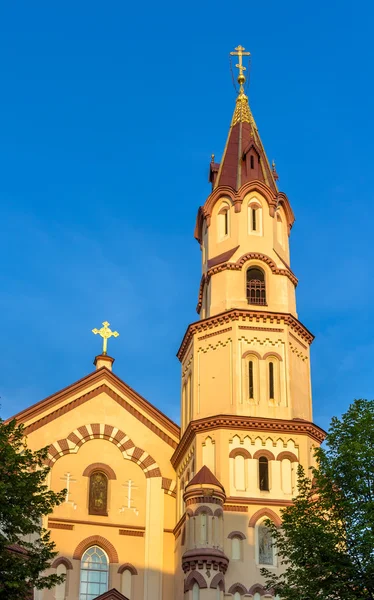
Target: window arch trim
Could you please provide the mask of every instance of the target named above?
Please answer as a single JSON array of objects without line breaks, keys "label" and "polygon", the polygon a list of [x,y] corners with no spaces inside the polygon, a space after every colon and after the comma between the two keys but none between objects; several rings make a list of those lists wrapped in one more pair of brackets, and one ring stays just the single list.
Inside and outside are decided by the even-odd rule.
[{"label": "window arch trim", "polygon": [[253,514],[249,521],[248,526],[251,527],[255,527],[258,522],[262,520],[266,517],[273,521],[277,527],[280,527],[282,522],[280,518],[275,512],[270,509],[266,508],[262,508],[257,511],[257,512]]},{"label": "window arch trim", "polygon": [[269,460],[275,460],[275,458],[274,454],[270,451],[266,449],[258,449],[253,456],[253,459],[258,459],[262,457],[264,457],[268,459]]},{"label": "window arch trim", "polygon": [[137,575],[138,573],[137,569],[131,564],[129,563],[124,563],[119,567],[117,572],[120,574],[121,574],[126,570],[128,570],[131,574],[132,575]]},{"label": "window arch trim", "polygon": [[259,360],[263,359],[262,358],[260,354],[256,351],[252,350],[248,350],[242,355],[242,359],[245,359],[251,356],[255,357]]},{"label": "window arch trim", "polygon": [[246,459],[250,459],[251,458],[251,454],[244,448],[236,448],[232,449],[229,455],[230,458],[234,458],[237,456],[242,456]]},{"label": "window arch trim", "polygon": [[115,548],[111,542],[105,538],[99,535],[93,535],[81,541],[76,548],[73,554],[73,559],[81,560],[82,557],[85,551],[92,546],[96,545],[106,552],[107,556],[108,554],[109,563],[119,563],[118,554]]},{"label": "window arch trim", "polygon": [[244,585],[238,582],[234,583],[236,584],[231,585],[231,586],[228,591],[229,594],[230,592],[233,596],[236,592],[239,592],[241,594],[247,594],[247,590]]},{"label": "window arch trim", "polygon": [[284,451],[279,454],[278,455],[276,458],[277,461],[281,461],[285,459],[287,459],[291,461],[292,462],[299,462],[297,456],[293,453],[289,451]]},{"label": "window arch trim", "polygon": [[208,507],[204,505],[202,505],[197,508],[194,513],[194,516],[197,516],[204,513],[208,516],[213,516],[213,512],[210,507]]},{"label": "window arch trim", "polygon": [[228,539],[231,539],[235,537],[240,539],[242,540],[246,539],[246,537],[242,532],[238,531],[233,531],[228,535]]},{"label": "window arch trim", "polygon": [[96,471],[100,471],[104,473],[107,477],[108,480],[115,480],[117,479],[116,475],[114,471],[110,466],[103,463],[94,463],[86,467],[82,474],[84,476],[89,477]]},{"label": "window arch trim", "polygon": [[225,592],[225,581],[224,577],[222,573],[217,573],[213,578],[210,584],[210,588],[212,589],[216,589],[219,587],[221,591]]},{"label": "window arch trim", "polygon": [[272,352],[267,352],[263,357],[264,360],[269,358],[273,358],[279,360],[279,361],[283,361],[283,359],[281,355],[275,352],[270,351]]},{"label": "window arch trim", "polygon": [[197,583],[199,587],[199,589],[204,589],[208,587],[205,579],[200,572],[194,571],[196,572],[190,572],[184,583],[184,592],[191,591],[193,587],[194,584]]},{"label": "window arch trim", "polygon": [[72,570],[73,568],[73,566],[71,562],[68,558],[61,556],[55,559],[51,565],[51,568],[56,568],[60,565],[63,564],[66,568],[68,570]]}]

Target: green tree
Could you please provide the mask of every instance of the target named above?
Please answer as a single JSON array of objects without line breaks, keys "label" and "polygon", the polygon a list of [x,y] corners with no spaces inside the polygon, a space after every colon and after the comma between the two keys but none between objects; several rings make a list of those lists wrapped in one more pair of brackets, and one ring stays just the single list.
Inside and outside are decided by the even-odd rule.
[{"label": "green tree", "polygon": [[271,530],[276,545],[279,564],[284,570],[279,576],[266,569],[261,569],[268,587],[273,589],[283,600],[341,600],[374,599],[374,401],[356,400],[341,419],[333,418],[326,439],[326,447],[316,450],[317,465],[308,476],[300,465],[298,471],[298,496],[293,500],[293,504],[282,511],[282,527],[278,528],[269,520],[266,524]]},{"label": "green tree", "polygon": [[52,512],[54,507],[64,501],[65,489],[58,493],[49,490],[45,482],[50,469],[44,463],[48,452],[47,448],[34,452],[27,448],[22,425],[17,425],[16,420],[6,423],[0,419],[0,598],[8,600],[22,600],[30,597],[30,592],[34,586],[39,589],[52,587],[64,579],[54,574],[46,576],[42,573],[50,566],[52,560],[57,554],[54,550],[54,544],[50,539],[50,533],[42,527],[42,517]]}]

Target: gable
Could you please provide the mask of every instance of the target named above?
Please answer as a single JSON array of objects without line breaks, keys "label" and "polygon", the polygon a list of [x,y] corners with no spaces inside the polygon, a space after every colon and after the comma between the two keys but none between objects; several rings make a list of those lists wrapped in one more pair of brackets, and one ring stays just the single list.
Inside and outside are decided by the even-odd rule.
[{"label": "gable", "polygon": [[171,447],[176,448],[180,435],[180,428],[165,415],[114,374],[106,368],[102,367],[71,385],[24,410],[12,417],[25,424],[25,431],[27,435],[59,417],[104,393],[111,398],[157,435]]},{"label": "gable", "polygon": [[95,600],[128,600],[126,597],[115,588],[112,589],[96,597]]}]

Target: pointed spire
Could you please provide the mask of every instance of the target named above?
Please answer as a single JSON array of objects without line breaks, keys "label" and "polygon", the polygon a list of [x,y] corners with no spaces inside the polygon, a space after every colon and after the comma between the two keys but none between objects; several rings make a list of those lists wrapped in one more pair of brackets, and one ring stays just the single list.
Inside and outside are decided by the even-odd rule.
[{"label": "pointed spire", "polygon": [[271,168],[261,141],[256,124],[250,109],[247,96],[244,90],[245,76],[243,72],[245,68],[242,63],[242,56],[249,55],[242,46],[238,46],[231,54],[239,57],[239,64],[236,65],[239,70],[238,81],[240,87],[222,160],[217,172],[217,162],[210,167],[210,179],[213,189],[219,186],[229,186],[237,190],[244,184],[253,180],[259,180],[269,186],[273,191],[277,192],[276,180],[277,176],[275,170]]}]

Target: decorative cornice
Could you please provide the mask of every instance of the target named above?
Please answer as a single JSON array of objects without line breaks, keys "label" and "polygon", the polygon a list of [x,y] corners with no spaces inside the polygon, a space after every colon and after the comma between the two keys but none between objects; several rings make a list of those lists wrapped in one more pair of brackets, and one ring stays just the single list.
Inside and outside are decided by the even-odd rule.
[{"label": "decorative cornice", "polygon": [[220,550],[213,548],[198,548],[191,550],[189,550],[182,555],[182,568],[185,574],[186,573],[191,570],[206,568],[207,569],[219,570],[220,572],[225,573],[229,563],[228,557]]},{"label": "decorative cornice", "polygon": [[[101,367],[73,384],[18,413],[5,422],[10,422],[14,418],[19,422],[25,423],[43,413],[68,400],[78,393],[83,391],[83,396],[75,399],[70,403],[63,406],[53,413],[55,419],[56,418],[92,397],[91,393],[96,391],[95,395],[104,391],[151,429],[150,424],[158,431],[158,435],[170,444],[168,436],[147,417],[153,418],[175,438],[180,438],[180,428],[163,413],[141,396],[112,372],[105,367]],[[38,426],[34,427],[35,423],[30,424],[26,429],[26,433],[33,431],[51,420],[48,414],[37,422]],[[110,383],[133,402],[138,408],[147,413],[148,417],[138,410],[113,390],[108,384]],[[97,384],[99,385],[91,392],[84,392],[88,387]],[[107,380],[107,383],[102,383],[103,378]]]},{"label": "decorative cornice", "polygon": [[178,446],[171,458],[172,466],[177,469],[179,463],[188,447],[192,442],[197,433],[206,432],[219,429],[245,430],[247,434],[251,431],[258,431],[302,435],[306,435],[318,443],[322,443],[325,438],[326,433],[319,427],[311,422],[297,419],[291,420],[254,417],[239,415],[216,415],[218,416],[207,417],[197,420],[191,421],[186,429]]},{"label": "decorative cornice", "polygon": [[232,309],[207,318],[197,321],[189,325],[184,336],[176,356],[182,361],[193,337],[197,333],[199,334],[220,326],[227,325],[234,321],[247,322],[267,323],[287,325],[292,329],[309,344],[313,342],[314,337],[304,325],[289,313],[280,313],[269,311],[261,311],[245,309]]}]

